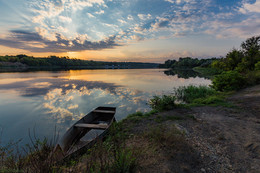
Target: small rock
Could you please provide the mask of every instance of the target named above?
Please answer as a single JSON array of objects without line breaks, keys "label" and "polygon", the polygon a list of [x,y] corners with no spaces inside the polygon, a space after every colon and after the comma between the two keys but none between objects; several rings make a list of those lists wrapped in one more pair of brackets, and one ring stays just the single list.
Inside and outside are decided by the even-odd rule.
[{"label": "small rock", "polygon": [[203,168],[201,168],[201,172],[205,172],[207,171]]}]

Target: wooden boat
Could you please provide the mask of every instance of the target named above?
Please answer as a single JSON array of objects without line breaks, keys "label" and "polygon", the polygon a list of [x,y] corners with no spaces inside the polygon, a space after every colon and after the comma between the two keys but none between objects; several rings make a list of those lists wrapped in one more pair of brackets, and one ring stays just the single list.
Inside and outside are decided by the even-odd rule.
[{"label": "wooden boat", "polygon": [[[116,108],[114,107],[97,107],[97,108],[88,114],[86,115],[74,124],[64,135],[59,141],[56,146],[53,152],[54,156],[56,160],[60,160],[77,156],[87,151],[98,139],[102,138],[107,134],[108,130],[111,125],[114,120],[115,122],[114,114],[115,116]],[[102,131],[97,135],[91,140],[85,140],[84,138],[92,129],[96,129],[100,131]]]}]

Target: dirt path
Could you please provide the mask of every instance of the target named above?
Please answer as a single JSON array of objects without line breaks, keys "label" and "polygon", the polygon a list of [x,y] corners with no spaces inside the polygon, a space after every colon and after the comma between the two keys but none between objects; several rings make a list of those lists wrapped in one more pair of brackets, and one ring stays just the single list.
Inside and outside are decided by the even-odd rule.
[{"label": "dirt path", "polygon": [[[184,113],[192,115],[198,120],[194,121],[191,120],[187,121],[179,122],[180,127],[186,130],[188,140],[200,153],[203,163],[203,167],[200,172],[260,172],[260,85],[246,89],[236,94],[229,98],[229,101],[233,103],[238,107],[234,108],[212,107],[207,106],[194,108]],[[172,114],[176,114],[176,112],[172,112]]]}]

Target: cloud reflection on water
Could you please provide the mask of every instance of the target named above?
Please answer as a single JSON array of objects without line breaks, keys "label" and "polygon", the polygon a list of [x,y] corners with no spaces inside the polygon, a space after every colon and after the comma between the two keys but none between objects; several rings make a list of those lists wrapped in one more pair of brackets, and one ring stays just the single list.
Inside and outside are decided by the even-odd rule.
[{"label": "cloud reflection on water", "polygon": [[[126,111],[128,112],[132,110],[136,109],[143,104],[145,104],[148,96],[143,97],[144,92],[139,91],[135,89],[126,88],[119,85],[97,81],[92,81],[70,80],[62,78],[37,78],[35,79],[15,82],[1,85],[0,90],[14,90],[19,93],[20,96],[25,97],[42,97],[41,104],[42,102],[42,107],[45,111],[45,115],[46,113],[50,117],[46,119],[51,119],[57,123],[70,124],[81,117],[87,112],[93,109],[98,105],[115,106],[125,105],[120,107],[119,119],[123,118],[122,113]],[[87,111],[84,111],[86,107],[88,107]],[[142,110],[146,110],[146,108]]]},{"label": "cloud reflection on water", "polygon": [[[116,116],[117,120],[122,119],[131,113],[138,111],[145,111],[149,110],[147,102],[152,96],[171,92],[173,88],[180,85],[197,84],[210,84],[210,81],[200,78],[194,78],[184,79],[166,75],[157,69],[138,70],[134,69],[132,70],[86,70],[67,72],[50,72],[8,73],[2,73],[0,85],[0,121],[3,125],[8,124],[5,128],[11,131],[6,135],[6,139],[11,136],[17,135],[17,138],[27,133],[28,128],[32,128],[32,124],[36,124],[39,129],[42,136],[46,136],[51,135],[55,125],[60,131],[62,135],[73,123],[98,106],[113,106],[117,107],[117,111]],[[19,128],[19,132],[15,131]]]}]

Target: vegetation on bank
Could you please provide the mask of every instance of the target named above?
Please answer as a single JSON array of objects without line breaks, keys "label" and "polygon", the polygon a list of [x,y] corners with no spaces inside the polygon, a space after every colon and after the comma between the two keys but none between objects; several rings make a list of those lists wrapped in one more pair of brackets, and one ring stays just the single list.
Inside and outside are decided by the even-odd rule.
[{"label": "vegetation on bank", "polygon": [[185,58],[179,58],[178,62],[177,60],[167,60],[161,67],[171,68],[174,70],[180,68],[192,68],[193,70],[213,79],[212,87],[218,91],[228,91],[237,90],[260,83],[260,36],[254,36],[241,43],[240,49],[233,49],[229,52],[228,52],[226,56],[221,58],[201,59],[187,57]]},{"label": "vegetation on bank", "polygon": [[234,49],[227,54],[226,57],[212,63],[212,67],[224,71],[220,74],[215,76],[213,80],[213,88],[220,91],[226,91],[237,90],[253,85],[260,83],[260,71],[259,67],[260,61],[260,36],[256,36],[258,37],[253,37],[248,39],[242,43],[240,49]]},{"label": "vegetation on bank", "polygon": [[21,54],[22,55],[11,56],[5,55],[7,56],[0,56],[0,67],[16,67],[14,68],[23,67],[29,67],[40,68],[40,67],[51,68],[94,68],[92,67],[99,68],[151,68],[158,67],[158,64],[154,63],[150,63],[128,62],[108,62],[100,61],[86,60],[74,59],[76,58],[63,57],[51,56],[43,58],[36,58],[32,56],[29,56]]}]

